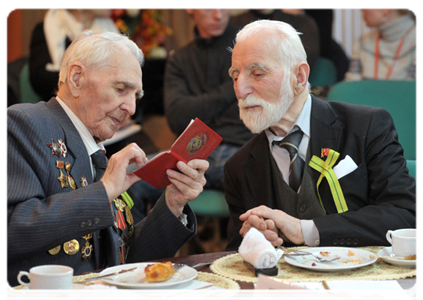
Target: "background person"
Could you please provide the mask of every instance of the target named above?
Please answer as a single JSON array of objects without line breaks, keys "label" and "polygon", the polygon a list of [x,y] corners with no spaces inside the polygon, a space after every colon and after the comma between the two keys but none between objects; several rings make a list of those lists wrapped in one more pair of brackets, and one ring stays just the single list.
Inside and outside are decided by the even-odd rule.
[{"label": "background person", "polygon": [[211,164],[205,175],[207,180],[206,187],[224,191],[223,180],[223,167],[226,161],[244,144],[253,136],[240,119],[236,99],[232,85],[232,81],[227,72],[231,63],[231,55],[227,48],[233,45],[233,41],[239,28],[229,22],[230,10],[212,9],[188,9],[187,13],[193,17],[195,24],[194,32],[195,39],[169,56],[165,72],[164,85],[165,115],[172,131],[178,135],[183,132],[191,120],[197,117],[200,119],[223,138],[222,142],[212,153],[207,160]]},{"label": "background person", "polygon": [[349,70],[346,75],[345,81],[368,80],[416,80],[416,22],[414,14],[410,10],[394,9],[362,9],[362,16],[367,26],[373,28],[370,32],[364,35],[358,40],[354,44]]}]

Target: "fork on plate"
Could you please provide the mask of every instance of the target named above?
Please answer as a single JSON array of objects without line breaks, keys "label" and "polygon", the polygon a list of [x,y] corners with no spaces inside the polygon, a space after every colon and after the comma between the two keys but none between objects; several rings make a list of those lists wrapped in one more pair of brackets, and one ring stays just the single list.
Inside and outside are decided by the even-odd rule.
[{"label": "fork on plate", "polygon": [[310,252],[302,250],[297,250],[299,251],[294,251],[290,253],[284,254],[286,256],[302,256],[311,255],[316,258],[317,261],[320,262],[330,262],[341,259],[340,258],[340,257],[327,258],[321,257]]}]

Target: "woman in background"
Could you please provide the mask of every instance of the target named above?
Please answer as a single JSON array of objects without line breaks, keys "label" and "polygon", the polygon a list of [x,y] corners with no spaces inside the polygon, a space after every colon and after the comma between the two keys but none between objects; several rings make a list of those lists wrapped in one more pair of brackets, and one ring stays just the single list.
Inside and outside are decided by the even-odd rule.
[{"label": "woman in background", "polygon": [[345,80],[350,81],[370,79],[375,80],[416,80],[416,23],[414,14],[408,10],[384,9],[362,9],[362,16],[367,26],[373,28],[370,32],[363,35],[360,39],[355,42],[351,59],[349,70],[346,75]]},{"label": "woman in background", "polygon": [[119,31],[111,18],[112,10],[102,9],[51,9],[47,11],[43,21],[36,25],[32,33],[30,48],[29,62],[30,82],[35,92],[40,96],[42,100],[47,101],[54,95],[57,89],[60,61],[66,49],[77,35],[85,30],[91,30],[95,33],[110,31],[118,33]]}]

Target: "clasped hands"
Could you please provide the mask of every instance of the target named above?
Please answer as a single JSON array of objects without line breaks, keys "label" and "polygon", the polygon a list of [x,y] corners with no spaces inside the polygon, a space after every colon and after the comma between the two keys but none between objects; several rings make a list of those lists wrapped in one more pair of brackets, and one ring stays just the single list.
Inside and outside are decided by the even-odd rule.
[{"label": "clasped hands", "polygon": [[[179,217],[183,210],[183,208],[187,202],[196,198],[201,193],[206,182],[204,175],[210,164],[205,160],[195,159],[190,161],[186,164],[180,160],[176,165],[180,172],[169,169],[166,172],[171,184],[166,188],[165,195],[166,201],[169,208],[175,216]],[[110,202],[128,189],[131,185],[141,179],[133,173],[126,174],[127,167],[134,162],[139,168],[148,161],[144,152],[137,144],[132,143],[110,157],[106,171],[100,181],[104,184]]]},{"label": "clasped hands", "polygon": [[244,237],[250,228],[254,227],[264,234],[265,238],[274,246],[279,246],[283,244],[284,240],[289,241],[297,245],[304,244],[304,237],[302,231],[300,220],[291,216],[280,210],[270,208],[263,205],[249,210],[240,216],[239,219],[244,222],[239,233]]}]

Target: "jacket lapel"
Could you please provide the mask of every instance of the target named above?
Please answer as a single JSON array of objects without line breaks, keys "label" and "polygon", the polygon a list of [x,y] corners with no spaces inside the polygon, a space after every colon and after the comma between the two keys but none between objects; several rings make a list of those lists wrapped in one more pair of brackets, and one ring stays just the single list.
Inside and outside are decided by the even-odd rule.
[{"label": "jacket lapel", "polygon": [[252,157],[251,159],[244,164],[243,168],[247,178],[247,183],[256,199],[262,199],[263,201],[268,198],[268,203],[262,203],[266,205],[273,207],[274,201],[271,175],[270,152],[268,145],[268,141],[264,131],[254,138],[254,142],[249,151]]},{"label": "jacket lapel", "polygon": [[[69,117],[55,98],[52,98],[46,105],[55,117],[57,121],[60,125],[65,134],[65,143],[69,154],[72,154],[75,160],[73,164],[72,169],[75,174],[83,174],[87,179],[89,185],[93,182],[92,174],[89,157],[85,146],[82,139],[79,134]],[[74,178],[78,186],[80,186],[80,178]]]}]

